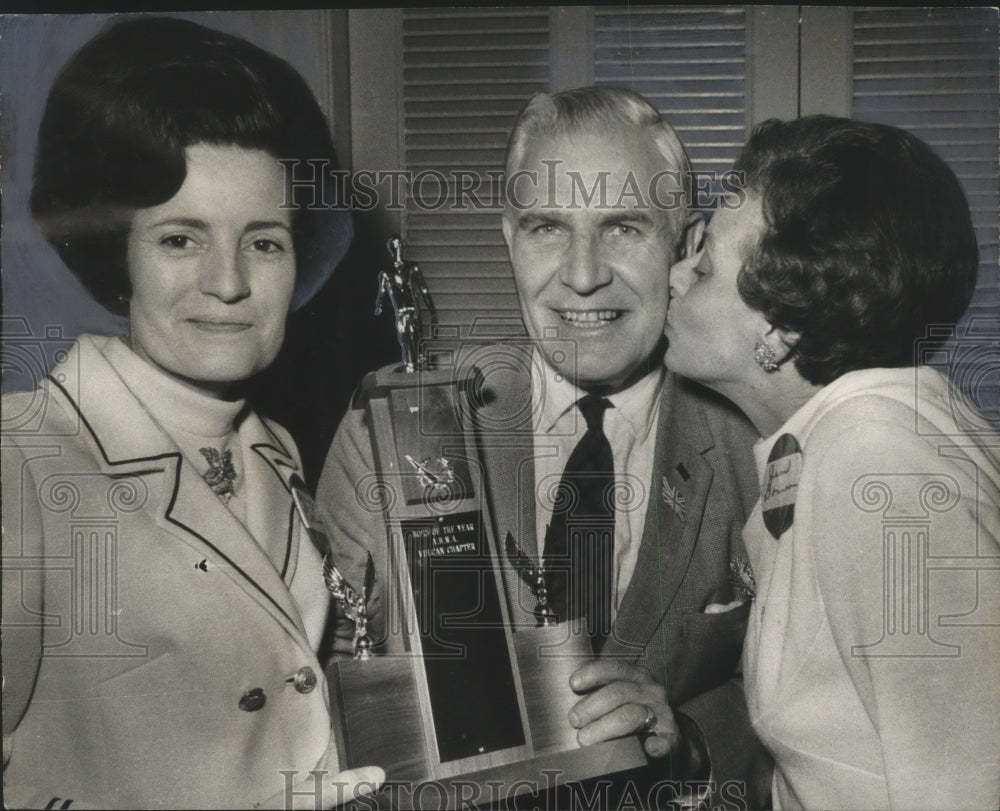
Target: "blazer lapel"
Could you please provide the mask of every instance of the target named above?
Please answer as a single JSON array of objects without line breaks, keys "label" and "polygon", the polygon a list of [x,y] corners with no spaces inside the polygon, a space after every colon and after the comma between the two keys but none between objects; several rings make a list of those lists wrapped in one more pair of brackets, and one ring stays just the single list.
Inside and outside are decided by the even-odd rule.
[{"label": "blazer lapel", "polygon": [[615,623],[615,632],[605,646],[604,653],[625,652],[635,645],[642,646],[648,641],[673,601],[689,565],[697,540],[702,515],[714,472],[702,454],[715,444],[702,411],[686,407],[679,395],[675,379],[669,373],[664,380],[654,456],[653,473],[643,534],[634,575],[620,606]]},{"label": "blazer lapel", "polygon": [[79,357],[69,357],[50,378],[50,384],[60,388],[99,447],[103,472],[116,477],[142,475],[150,486],[150,498],[146,508],[158,526],[194,548],[196,555],[225,573],[230,580],[279,621],[293,635],[305,638],[296,607],[276,568],[245,527],[206,485],[199,472],[186,460],[169,436],[156,424],[105,358],[92,338],[86,337],[78,341]]},{"label": "blazer lapel", "polygon": [[241,429],[245,447],[252,453],[253,464],[246,458],[247,486],[255,486],[261,497],[247,505],[248,525],[263,547],[283,580],[289,583],[294,576],[299,542],[299,522],[289,483],[292,475],[303,475],[298,464],[290,452],[256,415],[250,413]]},{"label": "blazer lapel", "polygon": [[[187,542],[200,547],[207,546],[216,557],[216,562],[241,588],[267,607],[277,608],[282,618],[300,630],[300,618],[288,590],[272,560],[246,527],[241,523],[207,486],[198,471],[182,457],[179,464],[173,503],[163,517],[165,526]],[[250,467],[248,460],[244,460],[245,469]],[[287,529],[281,533],[287,537]],[[248,511],[253,509],[248,502]],[[271,500],[266,494],[263,499]]]}]

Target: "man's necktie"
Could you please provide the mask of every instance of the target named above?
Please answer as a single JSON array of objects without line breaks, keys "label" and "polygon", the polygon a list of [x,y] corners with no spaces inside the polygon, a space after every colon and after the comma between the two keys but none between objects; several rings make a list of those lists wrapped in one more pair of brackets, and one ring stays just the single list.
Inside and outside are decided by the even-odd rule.
[{"label": "man's necktie", "polygon": [[595,652],[599,651],[611,629],[611,613],[614,537],[614,471],[612,450],[603,430],[604,410],[612,406],[609,400],[587,394],[577,402],[588,428],[569,457],[554,501],[553,514],[546,535],[544,555],[551,603],[561,620],[584,618]]}]

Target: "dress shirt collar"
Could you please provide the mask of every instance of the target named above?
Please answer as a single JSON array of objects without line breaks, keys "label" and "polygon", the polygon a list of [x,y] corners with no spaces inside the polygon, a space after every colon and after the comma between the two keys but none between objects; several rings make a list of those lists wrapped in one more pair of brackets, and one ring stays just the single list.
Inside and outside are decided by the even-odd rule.
[{"label": "dress shirt collar", "polygon": [[[559,421],[586,392],[552,368],[537,347],[533,354],[531,369],[533,401],[539,402],[535,418],[535,433],[550,433]],[[662,364],[656,364],[652,370],[629,388],[608,396],[614,407],[616,417],[626,424],[635,438],[642,439],[652,430],[664,372]]]}]

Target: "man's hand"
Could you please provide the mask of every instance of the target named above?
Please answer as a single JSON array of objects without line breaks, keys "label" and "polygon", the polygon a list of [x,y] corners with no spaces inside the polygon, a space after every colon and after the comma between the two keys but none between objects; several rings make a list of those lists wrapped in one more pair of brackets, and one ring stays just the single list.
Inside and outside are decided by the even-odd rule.
[{"label": "man's hand", "polygon": [[578,729],[577,740],[584,746],[636,733],[648,733],[643,742],[646,753],[650,758],[663,758],[679,745],[682,737],[672,711],[667,703],[664,687],[653,680],[647,671],[631,663],[613,660],[598,660],[580,667],[570,678],[570,686],[577,693],[587,693],[569,712],[569,722]]}]

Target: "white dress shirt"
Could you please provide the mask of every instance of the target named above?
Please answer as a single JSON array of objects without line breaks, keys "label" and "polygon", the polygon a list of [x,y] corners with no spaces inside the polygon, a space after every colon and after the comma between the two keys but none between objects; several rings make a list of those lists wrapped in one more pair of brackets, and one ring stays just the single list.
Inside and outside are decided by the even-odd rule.
[{"label": "white dress shirt", "polygon": [[[607,397],[614,406],[604,411],[603,428],[612,450],[616,488],[613,617],[617,610],[634,572],[644,526],[651,478],[664,369],[658,363],[650,372],[630,388]],[[554,370],[536,349],[531,368],[532,398],[534,417],[534,463],[536,506],[536,534],[539,556],[544,554],[544,541],[552,513],[553,499],[569,456],[586,431],[586,422],[575,404],[586,392]]]}]

